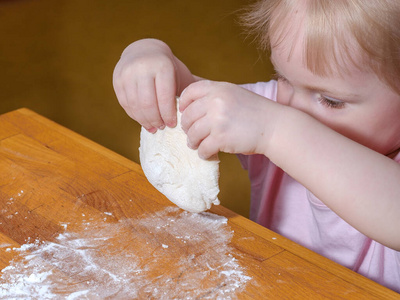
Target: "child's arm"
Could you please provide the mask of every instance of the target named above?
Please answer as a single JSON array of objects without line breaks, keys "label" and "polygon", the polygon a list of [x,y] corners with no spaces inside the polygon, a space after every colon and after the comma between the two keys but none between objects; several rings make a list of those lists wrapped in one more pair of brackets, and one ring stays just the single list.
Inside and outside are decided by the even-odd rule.
[{"label": "child's arm", "polygon": [[400,167],[398,163],[343,136],[306,114],[293,108],[279,104],[231,84],[206,81],[201,81],[190,85],[181,95],[180,108],[183,112],[182,127],[187,132],[189,144],[192,148],[198,148],[199,155],[206,158],[220,151],[232,153],[257,153],[264,154],[291,176],[301,183],[347,222],[364,234],[381,243],[396,250],[400,250]]},{"label": "child's arm", "polygon": [[381,243],[398,251],[400,250],[400,165],[393,160],[353,141],[337,133],[306,114],[289,107],[282,107],[272,137],[268,142],[264,153],[275,163],[307,188],[348,223],[369,237]]},{"label": "child's arm", "polygon": [[180,94],[184,88],[197,79],[181,61],[174,56],[171,50],[166,44],[161,41],[153,39],[144,39],[133,43],[124,50],[119,61],[116,66],[113,75],[113,84],[118,100],[128,115],[137,121],[149,131],[154,132],[159,128],[166,126],[173,127],[176,125],[176,119],[175,96]]}]

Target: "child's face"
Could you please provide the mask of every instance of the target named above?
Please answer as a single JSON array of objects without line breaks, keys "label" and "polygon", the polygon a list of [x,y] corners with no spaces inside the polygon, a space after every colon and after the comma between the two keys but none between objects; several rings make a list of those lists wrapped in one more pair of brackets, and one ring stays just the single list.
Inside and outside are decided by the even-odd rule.
[{"label": "child's face", "polygon": [[277,102],[296,108],[310,115],[341,134],[382,154],[392,156],[397,153],[400,146],[400,96],[384,83],[372,72],[362,71],[355,67],[350,67],[350,72],[326,77],[317,76],[307,69],[303,62],[303,46],[298,37],[289,34],[279,46],[272,48],[271,60],[277,72],[278,78],[278,85]]}]

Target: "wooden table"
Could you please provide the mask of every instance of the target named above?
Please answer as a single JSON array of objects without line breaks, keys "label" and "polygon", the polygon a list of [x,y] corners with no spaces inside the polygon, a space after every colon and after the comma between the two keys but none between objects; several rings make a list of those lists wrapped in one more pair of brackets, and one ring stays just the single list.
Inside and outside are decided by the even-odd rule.
[{"label": "wooden table", "polygon": [[375,283],[244,218],[221,206],[212,207],[211,213],[193,215],[179,210],[147,182],[139,165],[27,109],[21,109],[0,116],[0,265],[3,270],[0,282],[0,297],[7,298],[7,289],[11,296],[18,289],[27,289],[33,298],[41,293],[63,297],[70,295],[99,299],[108,297],[112,299],[140,298],[159,299],[183,298],[212,299],[216,298],[261,299],[323,298],[338,299],[398,299],[400,295]]}]

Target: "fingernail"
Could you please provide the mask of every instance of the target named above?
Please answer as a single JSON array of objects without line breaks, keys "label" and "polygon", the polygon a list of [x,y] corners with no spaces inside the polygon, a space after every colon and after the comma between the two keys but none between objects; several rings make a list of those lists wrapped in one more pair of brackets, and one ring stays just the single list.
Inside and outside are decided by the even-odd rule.
[{"label": "fingernail", "polygon": [[164,123],[162,126],[161,124],[158,128],[158,129],[163,130],[165,127]]},{"label": "fingernail", "polygon": [[174,120],[173,120],[169,122],[168,121],[166,125],[171,128],[174,128],[177,124],[177,122],[175,118]]}]

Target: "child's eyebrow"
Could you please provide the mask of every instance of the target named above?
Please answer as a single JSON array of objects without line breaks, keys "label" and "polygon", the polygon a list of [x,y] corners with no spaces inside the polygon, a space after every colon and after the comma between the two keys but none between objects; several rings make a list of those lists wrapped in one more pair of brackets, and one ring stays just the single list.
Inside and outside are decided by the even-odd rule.
[{"label": "child's eyebrow", "polygon": [[[352,99],[358,96],[357,94],[351,93],[345,93],[342,91],[333,90],[324,88],[320,86],[316,86],[309,84],[303,84],[302,87],[303,88],[310,91],[317,92],[323,94],[341,96],[337,98],[343,99]],[[279,77],[284,79],[289,82],[290,82],[279,70],[273,60],[270,56],[270,60],[274,68],[274,77]]]},{"label": "child's eyebrow", "polygon": [[352,99],[359,97],[357,94],[351,93],[347,93],[342,90],[338,90],[326,89],[320,86],[315,86],[307,84],[304,84],[303,87],[307,90],[318,93],[332,96],[343,101],[350,102],[352,102],[351,98]]}]

